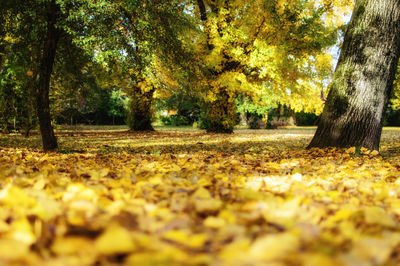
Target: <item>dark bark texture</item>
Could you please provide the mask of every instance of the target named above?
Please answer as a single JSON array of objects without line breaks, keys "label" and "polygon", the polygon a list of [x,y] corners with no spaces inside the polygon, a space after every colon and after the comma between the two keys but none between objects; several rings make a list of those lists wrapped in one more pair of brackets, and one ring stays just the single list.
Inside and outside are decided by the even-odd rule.
[{"label": "dark bark texture", "polygon": [[135,87],[129,94],[131,100],[129,106],[128,123],[130,130],[137,131],[155,131],[152,125],[153,111],[152,107],[153,95],[155,90],[153,89],[147,92],[142,92],[141,87]]},{"label": "dark bark texture", "polygon": [[317,130],[308,148],[315,147],[348,147],[357,146],[364,147],[378,151],[385,111],[392,89],[400,53],[400,0],[357,0],[350,23],[346,32],[342,49],[324,109],[319,122]]},{"label": "dark bark texture", "polygon": [[47,35],[44,39],[43,52],[39,72],[39,76],[36,87],[36,108],[39,121],[44,151],[53,151],[58,148],[57,141],[51,122],[49,99],[49,94],[51,74],[52,75],[55,56],[60,35],[60,31],[55,25],[60,14],[59,8],[55,2],[55,0],[48,3],[47,12]]},{"label": "dark bark texture", "polygon": [[236,105],[234,101],[234,98],[229,95],[225,88],[220,88],[217,94],[217,100],[207,104],[206,113],[206,127],[207,125],[206,131],[210,133],[233,133],[234,126],[237,122],[238,118],[236,112]]}]

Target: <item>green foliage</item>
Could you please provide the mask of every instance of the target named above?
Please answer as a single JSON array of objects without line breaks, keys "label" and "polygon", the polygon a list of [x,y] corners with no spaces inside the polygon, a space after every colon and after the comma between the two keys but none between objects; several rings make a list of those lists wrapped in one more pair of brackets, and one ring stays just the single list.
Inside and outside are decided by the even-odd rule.
[{"label": "green foliage", "polygon": [[108,125],[115,124],[120,125],[125,123],[126,115],[124,100],[121,90],[95,87],[85,91],[78,91],[78,94],[74,95],[68,100],[54,99],[54,102],[58,102],[61,104],[57,106],[57,111],[52,111],[57,124],[85,124]]},{"label": "green foliage", "polygon": [[318,118],[318,116],[312,113],[307,113],[302,111],[295,113],[296,126],[312,126],[316,125]]},{"label": "green foliage", "polygon": [[[261,103],[254,102],[251,98],[244,96],[238,96],[235,101],[237,106],[237,111],[240,113],[248,113],[258,115],[264,115],[268,113],[272,108],[276,108],[277,104],[276,103],[272,103],[267,105],[264,105],[262,100],[261,99]],[[266,94],[264,97],[268,97]]]},{"label": "green foliage", "polygon": [[[325,49],[335,42],[337,26],[328,16],[333,12],[324,0],[318,7],[311,0],[279,1],[204,1],[206,18],[201,17],[198,1],[168,0],[164,1],[92,0],[56,0],[61,12],[57,25],[61,33],[51,81],[51,111],[57,123],[88,123],[103,124],[120,123],[126,118],[131,129],[150,129],[155,109],[153,95],[165,99],[163,105],[166,110],[176,110],[177,114],[162,119],[164,123],[174,125],[190,125],[197,120],[201,128],[219,132],[231,132],[238,121],[238,113],[247,113],[251,127],[257,127],[256,122],[278,102],[291,103],[293,108],[317,110],[321,105],[320,100],[304,102],[315,98],[323,79],[330,75],[330,62]],[[38,78],[43,38],[46,33],[46,6],[49,0],[3,0],[0,4],[0,69],[3,82],[0,103],[0,109],[5,110],[12,107],[14,114],[2,112],[6,125],[16,117],[17,124],[34,124],[36,116],[33,111],[35,82]],[[130,100],[125,106],[129,111],[127,116],[123,109],[124,98],[121,92],[126,92]],[[237,94],[247,95],[245,100],[237,102]]]},{"label": "green foliage", "polygon": [[361,147],[362,146],[356,146],[355,149],[355,151],[353,155],[351,156],[354,158],[360,156],[362,152]]},{"label": "green foliage", "polygon": [[400,110],[395,110],[391,107],[389,106],[387,109],[384,124],[386,126],[400,126]]},{"label": "green foliage", "polygon": [[[186,91],[180,91],[176,93],[165,99],[158,99],[156,106],[161,122],[165,125],[181,126],[182,125],[191,125],[200,119],[201,107],[202,104],[201,99],[193,95],[186,93]],[[169,115],[167,114],[163,114],[167,111],[176,111],[176,114]]]},{"label": "green foliage", "polygon": [[9,55],[5,59],[1,70],[0,83],[0,122],[4,133],[8,133],[10,129],[20,131],[24,131],[25,135],[28,136],[31,129],[33,129],[37,123],[37,119],[34,108],[32,90],[29,86],[30,85],[29,78],[24,71],[24,69],[14,62],[19,59],[18,55]]},{"label": "green foliage", "polygon": [[124,103],[124,97],[123,99],[121,90],[114,90],[113,92],[112,90],[111,96],[109,102],[109,110],[107,111],[108,115],[114,118],[116,117],[119,118],[124,118],[125,114]]},{"label": "green foliage", "polygon": [[126,118],[122,96],[122,90],[116,88],[116,77],[101,64],[94,62],[92,58],[81,48],[74,43],[70,36],[61,40],[58,48],[59,52],[57,57],[51,84],[52,88],[50,93],[51,103],[51,111],[58,124],[75,124],[79,123],[90,124],[124,124]]},{"label": "green foliage", "polygon": [[400,110],[400,63],[397,68],[396,77],[396,78],[393,85],[393,89],[390,102],[389,107],[394,110]]},{"label": "green foliage", "polygon": [[163,125],[172,126],[182,126],[191,125],[186,117],[181,115],[176,114],[174,115],[160,116],[160,121],[161,121]]},{"label": "green foliage", "polygon": [[[241,120],[251,129],[259,129],[261,124],[268,119],[268,114],[271,110],[277,106],[276,103],[265,104],[270,101],[261,99],[259,102],[254,102],[251,98],[244,95],[240,95],[240,96],[236,98],[235,103],[236,101],[237,110],[241,115]],[[264,97],[268,97],[266,94]]]}]

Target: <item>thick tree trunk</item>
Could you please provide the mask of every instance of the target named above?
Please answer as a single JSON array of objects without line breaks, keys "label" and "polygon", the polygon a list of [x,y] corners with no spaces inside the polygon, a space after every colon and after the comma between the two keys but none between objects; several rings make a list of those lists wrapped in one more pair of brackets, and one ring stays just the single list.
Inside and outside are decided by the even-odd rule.
[{"label": "thick tree trunk", "polygon": [[207,122],[207,127],[205,131],[215,133],[233,133],[234,125],[235,127],[237,117],[236,110],[236,105],[234,101],[234,98],[229,95],[225,88],[222,88],[218,90],[217,96],[217,100],[207,104],[206,116]]},{"label": "thick tree trunk", "polygon": [[392,89],[400,53],[400,0],[357,0],[349,26],[345,36],[341,54],[335,72],[325,106],[314,137],[308,147],[346,147],[357,146],[378,150],[381,135],[385,111]]},{"label": "thick tree trunk", "polygon": [[39,79],[37,83],[36,94],[36,108],[39,121],[44,151],[52,151],[58,148],[57,142],[51,122],[49,98],[50,80],[53,69],[57,46],[60,35],[60,31],[55,27],[60,11],[54,0],[49,3],[47,18],[47,35],[44,41],[43,53],[39,71]]},{"label": "thick tree trunk", "polygon": [[[233,133],[233,129],[236,123],[236,105],[233,97],[229,95],[226,88],[211,88],[217,95],[217,100],[206,104],[206,108],[205,112],[207,121],[205,124],[207,132],[218,133]],[[207,23],[208,19],[206,8],[203,0],[197,0],[201,20],[205,29],[207,40],[207,49],[211,52],[214,48],[214,46],[211,42],[210,30]],[[209,69],[210,78],[215,81],[220,75],[235,68],[236,64],[231,62],[231,57],[224,55],[228,61],[225,63],[222,70],[217,70],[214,68]],[[214,14],[218,14],[218,9],[210,3],[211,5],[211,9]]]},{"label": "thick tree trunk", "polygon": [[130,96],[131,100],[129,105],[128,124],[130,130],[137,131],[154,131],[154,128],[152,126],[152,120],[153,116],[152,105],[154,89],[147,92],[142,92],[141,87],[135,87],[132,91]]}]

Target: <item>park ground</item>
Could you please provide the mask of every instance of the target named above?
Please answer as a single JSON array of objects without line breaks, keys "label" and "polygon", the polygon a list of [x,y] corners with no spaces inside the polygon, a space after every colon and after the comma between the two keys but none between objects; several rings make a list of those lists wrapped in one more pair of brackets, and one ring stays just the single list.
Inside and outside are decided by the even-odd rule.
[{"label": "park ground", "polygon": [[56,131],[60,148],[58,153],[42,153],[38,134],[26,139],[18,134],[0,135],[0,265],[283,265],[400,265],[400,129],[384,128],[380,152],[354,148],[346,149],[305,149],[315,132],[315,128],[292,128],[273,130],[236,130],[234,134],[207,134],[203,131],[186,128],[159,128],[154,132],[130,132],[122,127],[72,127]]}]

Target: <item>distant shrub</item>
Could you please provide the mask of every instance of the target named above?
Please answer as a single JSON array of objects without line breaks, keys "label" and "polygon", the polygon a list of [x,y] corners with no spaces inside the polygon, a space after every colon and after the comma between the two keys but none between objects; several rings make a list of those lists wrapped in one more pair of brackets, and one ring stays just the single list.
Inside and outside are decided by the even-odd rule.
[{"label": "distant shrub", "polygon": [[400,110],[394,110],[390,108],[388,108],[385,119],[384,124],[386,126],[400,126]]},{"label": "distant shrub", "polygon": [[182,126],[191,125],[191,124],[187,117],[181,115],[175,114],[176,115],[160,116],[160,120],[163,125],[172,126]]},{"label": "distant shrub", "polygon": [[316,125],[318,118],[318,116],[312,113],[301,112],[297,112],[296,114],[295,112],[296,125],[299,126],[311,126]]}]

